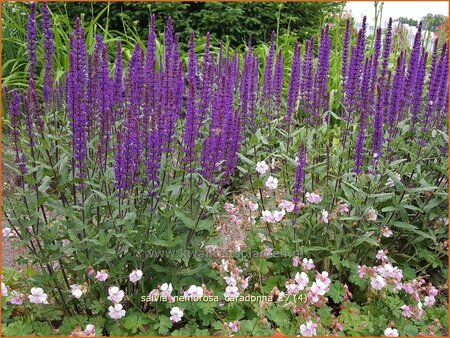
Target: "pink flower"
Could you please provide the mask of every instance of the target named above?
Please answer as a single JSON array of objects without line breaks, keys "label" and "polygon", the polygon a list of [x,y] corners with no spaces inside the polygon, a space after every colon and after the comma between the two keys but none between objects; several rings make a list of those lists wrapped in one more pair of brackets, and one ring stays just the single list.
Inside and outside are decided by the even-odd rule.
[{"label": "pink flower", "polygon": [[11,294],[10,303],[16,305],[21,305],[23,302],[24,295],[21,293],[14,290],[13,290]]},{"label": "pink flower", "polygon": [[267,210],[264,210],[262,213],[262,220],[265,222],[269,223],[273,223],[274,221],[274,219],[271,212]]},{"label": "pink flower", "polygon": [[318,326],[318,325],[312,322],[313,321],[309,321],[305,324],[301,324],[300,329],[300,333],[302,336],[311,337],[316,335],[316,330]]},{"label": "pink flower", "polygon": [[349,207],[347,203],[344,203],[340,205],[340,212],[341,214],[348,213],[350,211]]},{"label": "pink flower", "polygon": [[320,295],[322,296],[323,294],[324,296],[327,291],[327,287],[323,282],[316,280],[312,285],[310,289],[310,290],[313,294]]},{"label": "pink flower", "polygon": [[303,258],[302,263],[302,267],[307,270],[311,270],[315,268],[315,265],[312,259]]},{"label": "pink flower", "polygon": [[278,207],[281,209],[285,210],[287,212],[292,212],[294,210],[295,206],[296,205],[292,202],[286,200],[282,200],[279,204]]},{"label": "pink flower", "polygon": [[224,279],[227,285],[232,286],[236,286],[237,282],[235,278],[230,276],[231,277],[224,277]]},{"label": "pink flower", "polygon": [[28,298],[31,303],[40,304],[48,304],[47,299],[48,295],[46,294],[42,288],[32,288],[31,291],[31,295],[28,296]]},{"label": "pink flower", "polygon": [[285,210],[280,210],[282,211],[274,211],[272,214],[272,216],[275,222],[280,222],[283,218],[285,214]]},{"label": "pink flower", "polygon": [[392,236],[393,232],[386,226],[385,225],[381,231],[382,236],[388,238]]},{"label": "pink flower", "polygon": [[265,174],[269,168],[269,167],[265,161],[259,161],[261,162],[257,162],[256,167],[256,171],[261,175]]},{"label": "pink flower", "polygon": [[129,278],[131,282],[135,284],[136,283],[142,278],[143,274],[144,273],[140,270],[134,270],[129,274]]},{"label": "pink flower", "polygon": [[256,212],[257,211],[259,206],[258,205],[257,203],[254,203],[250,201],[249,200],[248,205],[249,209],[254,212]]},{"label": "pink flower", "polygon": [[194,298],[192,299],[202,298],[204,292],[202,287],[194,285],[191,285],[187,291],[185,291],[184,296],[188,298]]},{"label": "pink flower", "polygon": [[331,280],[330,280],[328,272],[324,271],[322,273],[317,275],[316,277],[316,281],[320,281],[324,283],[326,286],[327,287],[331,284]]},{"label": "pink flower", "polygon": [[384,251],[385,250],[379,250],[377,253],[376,258],[379,260],[384,261],[388,261],[388,259]]},{"label": "pink flower", "polygon": [[293,259],[293,263],[292,263],[294,267],[298,267],[298,266],[300,263],[300,257],[296,256],[294,256]]},{"label": "pink flower", "polygon": [[432,296],[425,296],[424,301],[424,305],[430,307],[434,305],[435,303],[435,298]]},{"label": "pink flower", "polygon": [[292,295],[298,294],[300,292],[300,288],[299,284],[295,283],[289,283],[291,284],[286,284],[286,290],[287,294]]},{"label": "pink flower", "polygon": [[367,266],[366,265],[360,266],[358,264],[358,274],[359,278],[364,278],[366,274],[367,270]]},{"label": "pink flower", "polygon": [[230,328],[232,332],[238,332],[240,328],[240,322],[238,321],[228,322],[228,327]]},{"label": "pink flower", "polygon": [[170,298],[173,290],[172,284],[170,283],[163,283],[160,288],[161,292],[161,296],[166,298]]},{"label": "pink flower", "polygon": [[87,324],[85,330],[83,331],[83,335],[86,336],[95,336],[95,325],[91,324]]},{"label": "pink flower", "polygon": [[96,281],[100,281],[102,282],[107,280],[109,276],[107,272],[107,270],[99,270],[101,271],[97,271],[95,278],[96,279],[98,280]]},{"label": "pink flower", "polygon": [[238,288],[235,286],[227,286],[225,290],[224,296],[226,299],[231,298],[235,298],[239,297],[239,295]]},{"label": "pink flower", "polygon": [[263,258],[267,258],[271,256],[272,254],[273,249],[268,247],[265,247],[261,253],[261,257]]},{"label": "pink flower", "polygon": [[120,303],[124,297],[124,291],[119,289],[120,288],[116,286],[112,286],[110,287],[109,287],[108,291],[109,297],[108,295],[107,299],[114,303]]},{"label": "pink flower", "polygon": [[438,293],[438,290],[433,286],[431,286],[428,292],[428,295],[431,296],[436,297]]},{"label": "pink flower", "polygon": [[173,307],[170,312],[171,316],[170,317],[171,322],[174,323],[181,321],[181,317],[182,318],[184,314],[183,310],[178,307]]},{"label": "pink flower", "polygon": [[390,337],[398,337],[399,335],[398,330],[394,328],[395,329],[391,328],[386,328],[384,332],[385,336]]},{"label": "pink flower", "polygon": [[278,179],[273,177],[274,176],[269,176],[269,177],[265,183],[265,185],[268,189],[273,190],[277,189],[278,185]]},{"label": "pink flower", "polygon": [[375,222],[377,219],[377,215],[375,209],[372,207],[370,207],[370,208],[367,215],[367,220],[370,222],[371,221]]},{"label": "pink flower", "polygon": [[2,296],[8,296],[8,290],[4,282],[0,283],[2,284]]},{"label": "pink flower", "polygon": [[328,224],[329,220],[328,219],[329,214],[328,213],[326,210],[322,210],[320,218],[319,217],[320,222],[327,224]]},{"label": "pink flower", "polygon": [[241,280],[241,287],[243,290],[247,289],[247,288],[249,284],[249,282],[250,276],[246,278]]},{"label": "pink flower", "polygon": [[83,295],[83,291],[81,290],[81,286],[74,284],[70,286],[71,288],[71,293],[73,297],[79,299]]},{"label": "pink flower", "polygon": [[379,275],[375,276],[377,277],[372,277],[371,280],[371,284],[372,288],[376,290],[380,290],[386,286],[386,283],[383,277]]},{"label": "pink flower", "polygon": [[309,281],[309,279],[306,273],[304,272],[300,272],[302,273],[297,272],[294,278],[294,280],[298,283],[300,290],[304,290],[307,285],[308,285]]},{"label": "pink flower", "polygon": [[314,204],[318,204],[322,201],[322,197],[319,195],[314,193],[310,193],[308,191],[305,195],[307,201],[310,203]]},{"label": "pink flower", "polygon": [[126,311],[124,310],[122,305],[120,304],[115,304],[114,306],[110,306],[108,309],[109,311],[108,315],[113,319],[117,320],[125,316]]},{"label": "pink flower", "polygon": [[411,317],[413,314],[411,306],[404,305],[401,307],[402,311],[402,315],[407,318]]}]

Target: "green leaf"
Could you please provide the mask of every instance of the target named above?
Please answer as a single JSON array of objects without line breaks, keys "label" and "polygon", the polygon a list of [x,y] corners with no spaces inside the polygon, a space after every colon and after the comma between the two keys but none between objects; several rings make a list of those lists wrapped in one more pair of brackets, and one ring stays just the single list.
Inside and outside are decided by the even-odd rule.
[{"label": "green leaf", "polygon": [[159,322],[155,324],[155,328],[157,329],[159,334],[164,335],[168,333],[170,328],[172,327],[172,322],[171,322],[169,317],[164,315],[160,315],[158,319],[159,321]]},{"label": "green leaf", "polygon": [[332,298],[335,303],[340,303],[344,298],[345,291],[344,288],[343,284],[339,281],[337,281],[332,284],[331,285],[329,292],[330,297]]}]

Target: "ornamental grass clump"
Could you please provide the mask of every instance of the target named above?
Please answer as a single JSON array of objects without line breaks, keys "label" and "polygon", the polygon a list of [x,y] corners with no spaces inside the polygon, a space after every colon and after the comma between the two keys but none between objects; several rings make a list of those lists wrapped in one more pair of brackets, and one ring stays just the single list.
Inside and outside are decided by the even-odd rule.
[{"label": "ornamental grass clump", "polygon": [[411,48],[398,49],[393,20],[368,35],[365,18],[358,32],[350,21],[337,17],[303,42],[271,33],[268,45],[249,40],[243,48],[230,49],[226,41],[213,41],[209,34],[181,36],[177,34],[177,22],[169,17],[163,34],[156,30],[156,17],[152,14],[146,41],[109,31],[77,18],[69,32],[63,31],[48,5],[30,4],[26,42],[26,79],[22,85],[3,86],[8,114],[5,124],[9,132],[4,161],[16,179],[4,201],[4,239],[22,244],[29,252],[20,261],[28,270],[26,275],[5,270],[2,281],[4,334],[50,335],[56,327],[64,335],[270,335],[279,331],[287,335],[387,335],[446,334],[447,241],[447,176],[448,44],[437,39],[429,50],[421,23]]}]

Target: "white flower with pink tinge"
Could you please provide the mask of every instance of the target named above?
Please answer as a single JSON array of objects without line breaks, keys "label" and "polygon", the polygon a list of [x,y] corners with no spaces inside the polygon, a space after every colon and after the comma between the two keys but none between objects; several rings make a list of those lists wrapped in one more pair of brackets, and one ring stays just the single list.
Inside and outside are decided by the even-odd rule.
[{"label": "white flower with pink tinge", "polygon": [[108,315],[113,319],[117,320],[125,316],[126,312],[121,304],[115,304],[114,306],[110,306],[108,309],[109,311]]},{"label": "white flower with pink tinge", "polygon": [[371,284],[372,288],[376,290],[380,290],[386,286],[386,283],[383,277],[379,275],[375,276],[377,277],[372,277],[371,280]]},{"label": "white flower with pink tinge", "polygon": [[161,296],[164,297],[168,298],[170,297],[173,290],[173,287],[171,283],[163,283],[160,288],[161,292]]},{"label": "white flower with pink tinge", "polygon": [[384,335],[388,337],[398,337],[399,335],[398,330],[394,328],[386,328],[384,332]]},{"label": "white flower with pink tinge", "polygon": [[80,286],[76,284],[72,284],[74,285],[70,285],[71,289],[71,293],[73,297],[79,299],[83,294],[82,289],[81,291],[81,286]]},{"label": "white flower with pink tinge", "polygon": [[142,278],[143,274],[144,273],[140,270],[134,270],[129,274],[129,278],[131,282],[135,284],[136,283]]},{"label": "white flower with pink tinge", "polygon": [[312,322],[313,321],[309,321],[305,324],[301,324],[300,329],[300,333],[302,336],[309,337],[316,336],[316,330],[318,326],[318,325]]},{"label": "white flower with pink tinge", "polygon": [[261,175],[265,174],[269,168],[269,167],[265,161],[259,161],[261,162],[257,162],[256,167],[256,171]]},{"label": "white flower with pink tinge", "polygon": [[300,285],[296,283],[289,283],[291,284],[286,284],[286,291],[288,295],[294,295],[298,294],[301,290],[300,289]]},{"label": "white flower with pink tinge", "polygon": [[376,255],[376,258],[379,260],[383,261],[387,261],[388,259],[384,251],[385,250],[379,250]]},{"label": "white flower with pink tinge", "polygon": [[370,208],[367,215],[367,220],[369,221],[373,221],[374,223],[377,219],[377,215],[375,209],[372,207],[370,207]]},{"label": "white flower with pink tinge", "polygon": [[176,323],[180,321],[184,314],[183,310],[178,307],[173,307],[170,312],[171,316],[170,315],[170,319],[172,323]]},{"label": "white flower with pink tinge", "polygon": [[240,328],[240,322],[238,321],[228,322],[228,327],[230,328],[232,332],[238,332]]},{"label": "white flower with pink tinge", "polygon": [[10,303],[16,305],[21,305],[23,303],[24,295],[21,293],[14,290],[13,290],[11,294]]},{"label": "white flower with pink tinge", "polygon": [[320,222],[327,224],[329,223],[329,222],[328,218],[329,214],[326,210],[322,210],[321,213],[320,219],[319,217]]},{"label": "white flower with pink tinge", "polygon": [[195,299],[203,297],[203,294],[204,292],[202,287],[194,285],[191,285],[188,290],[184,292],[184,296],[187,298],[191,298]]},{"label": "white flower with pink tinge", "polygon": [[86,336],[95,336],[95,325],[91,324],[87,324],[85,330],[83,331],[83,335]]},{"label": "white flower with pink tinge", "polygon": [[8,290],[4,282],[1,283],[2,287],[2,296],[4,296],[4,297],[8,296]]},{"label": "white flower with pink tinge", "polygon": [[317,194],[312,192],[312,193],[307,192],[305,195],[306,199],[309,203],[315,204],[319,204],[322,200],[322,198],[321,196]]},{"label": "white flower with pink tinge", "polygon": [[385,225],[381,231],[382,236],[387,238],[391,237],[393,233],[391,229],[390,231],[390,228],[386,226]]},{"label": "white flower with pink tinge", "polygon": [[272,214],[273,213],[267,210],[263,210],[265,211],[262,211],[262,220],[263,222],[272,223],[274,222],[274,218]]},{"label": "white flower with pink tinge", "polygon": [[296,205],[292,202],[286,200],[282,200],[279,204],[278,207],[281,209],[285,210],[287,212],[292,212],[294,210],[295,206]]},{"label": "white flower with pink tinge", "polygon": [[285,215],[285,210],[277,211],[277,210],[272,213],[272,216],[275,222],[280,222],[283,218]]},{"label": "white flower with pink tinge", "polygon": [[300,272],[302,273],[297,272],[294,278],[294,279],[297,283],[299,286],[300,290],[304,290],[308,284],[309,283],[309,279],[306,273],[304,272]]},{"label": "white flower with pink tinge", "polygon": [[431,296],[425,296],[424,301],[424,305],[430,307],[434,305],[435,301],[435,297]]},{"label": "white flower with pink tinge", "polygon": [[237,287],[235,286],[227,286],[225,290],[224,296],[226,299],[229,298],[236,298],[240,295]]},{"label": "white flower with pink tinge", "polygon": [[404,305],[400,308],[402,311],[402,315],[407,318],[411,317],[413,314],[411,306]]},{"label": "white flower with pink tinge", "polygon": [[108,295],[107,299],[114,303],[120,303],[124,297],[124,291],[119,289],[119,287],[115,286],[111,286],[108,290],[109,297]]},{"label": "white flower with pink tinge", "polygon": [[235,278],[230,276],[228,277],[224,277],[224,279],[227,285],[232,286],[236,286],[237,282]]},{"label": "white flower with pink tinge", "polygon": [[95,278],[97,281],[101,281],[102,282],[107,280],[109,276],[107,272],[107,270],[99,270],[101,271],[97,271]]},{"label": "white flower with pink tinge", "polygon": [[48,304],[47,299],[48,295],[46,294],[42,288],[32,288],[31,291],[31,295],[28,296],[28,298],[31,303],[40,304]]},{"label": "white flower with pink tinge", "polygon": [[268,189],[273,190],[277,189],[278,185],[278,179],[273,177],[274,176],[269,176],[269,177],[265,183],[265,185]]},{"label": "white flower with pink tinge", "polygon": [[292,263],[294,267],[298,267],[298,266],[300,263],[300,257],[296,256],[293,257],[293,261]]},{"label": "white flower with pink tinge", "polygon": [[307,270],[311,270],[315,268],[315,265],[312,259],[303,258],[302,263],[302,267]]}]

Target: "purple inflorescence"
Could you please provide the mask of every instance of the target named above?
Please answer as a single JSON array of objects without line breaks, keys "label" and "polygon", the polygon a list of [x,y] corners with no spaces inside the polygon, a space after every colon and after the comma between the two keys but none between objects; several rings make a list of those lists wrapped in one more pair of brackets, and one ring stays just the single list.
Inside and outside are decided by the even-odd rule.
[{"label": "purple inflorescence", "polygon": [[297,164],[295,174],[295,180],[293,190],[293,202],[295,203],[295,207],[294,211],[298,212],[299,208],[299,204],[301,201],[301,197],[303,193],[303,188],[305,176],[306,158],[306,146],[302,143],[300,146],[298,156]]},{"label": "purple inflorescence", "polygon": [[54,34],[53,32],[51,16],[47,3],[43,3],[42,8],[42,26],[44,38],[44,70],[45,72],[44,77],[43,96],[45,104],[48,104],[52,100],[54,88],[53,83],[53,78],[54,56],[55,51],[54,42]]},{"label": "purple inflorescence", "polygon": [[73,140],[72,138],[74,172],[77,172],[79,177],[83,179],[84,173],[84,167],[87,156],[87,121],[86,100],[87,94],[86,49],[84,37],[84,32],[79,19],[77,19],[74,32],[70,35],[70,43],[69,66],[66,83],[67,97],[67,108],[71,123]]}]

